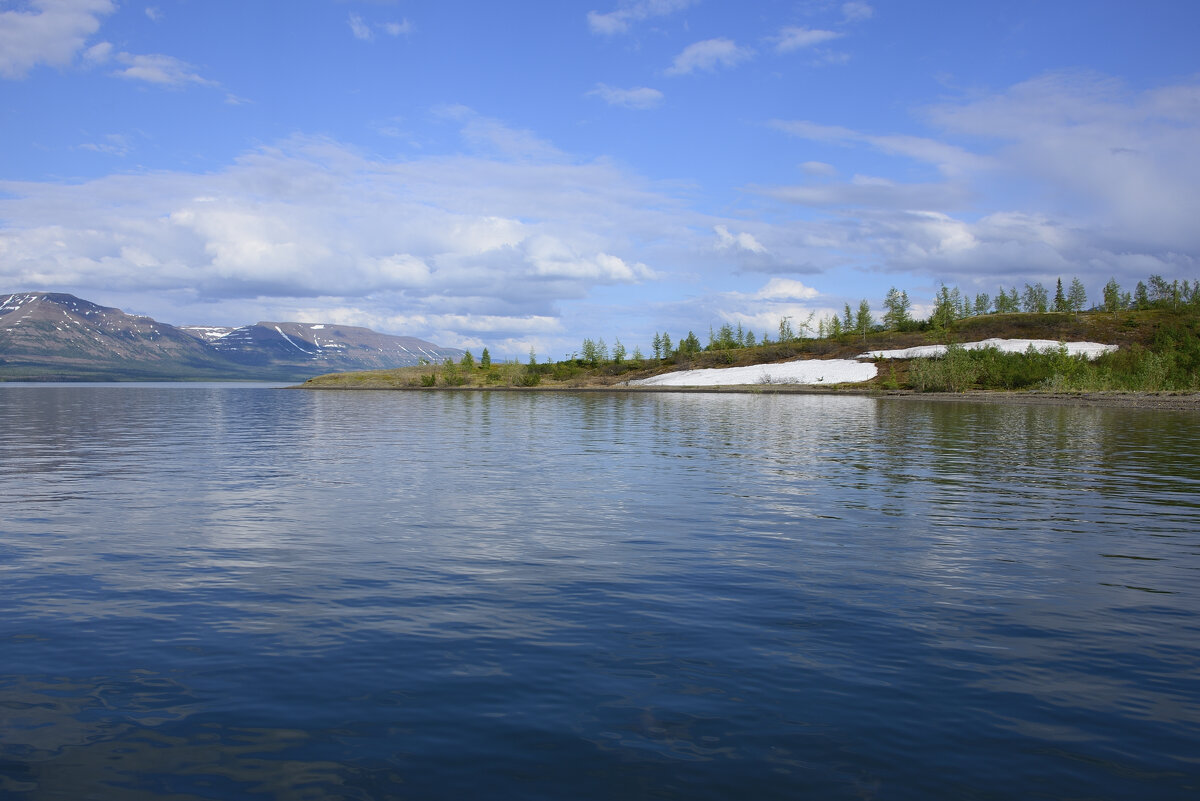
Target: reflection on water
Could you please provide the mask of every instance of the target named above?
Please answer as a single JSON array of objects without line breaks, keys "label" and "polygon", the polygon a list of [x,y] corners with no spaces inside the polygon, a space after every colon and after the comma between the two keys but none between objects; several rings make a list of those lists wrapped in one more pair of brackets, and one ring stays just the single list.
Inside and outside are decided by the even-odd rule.
[{"label": "reflection on water", "polygon": [[1200,566],[1200,420],[1182,413],[905,402],[819,396],[289,392],[248,387],[0,387],[0,794],[17,798],[664,798],[1193,797],[1200,780],[1200,698],[1197,570]]}]

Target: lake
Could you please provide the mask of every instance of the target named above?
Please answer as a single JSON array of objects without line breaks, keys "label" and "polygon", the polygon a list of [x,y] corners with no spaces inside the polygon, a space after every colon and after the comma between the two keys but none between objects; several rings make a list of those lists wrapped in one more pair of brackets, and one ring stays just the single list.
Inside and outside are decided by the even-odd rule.
[{"label": "lake", "polygon": [[300,392],[248,385],[0,386],[0,798],[37,799],[1195,799],[1200,786],[1200,416],[1183,412],[995,405],[796,395]]}]

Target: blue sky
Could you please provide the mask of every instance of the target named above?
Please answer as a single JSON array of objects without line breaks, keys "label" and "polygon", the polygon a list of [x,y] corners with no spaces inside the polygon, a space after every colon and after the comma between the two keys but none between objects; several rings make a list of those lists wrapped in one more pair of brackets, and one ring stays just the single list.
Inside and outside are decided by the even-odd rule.
[{"label": "blue sky", "polygon": [[588,337],[647,347],[655,331],[701,334],[726,322],[773,333],[781,317],[822,317],[866,297],[877,310],[889,286],[906,289],[922,311],[942,282],[975,292],[1079,276],[1094,299],[1110,276],[1129,285],[1149,275],[1200,278],[1200,75],[1200,4],[1184,2],[1022,2],[615,0],[512,2],[301,0],[284,3],[213,0],[0,0],[0,290],[61,290],[175,324],[241,324],[265,319],[355,324],[503,354],[563,356]]}]

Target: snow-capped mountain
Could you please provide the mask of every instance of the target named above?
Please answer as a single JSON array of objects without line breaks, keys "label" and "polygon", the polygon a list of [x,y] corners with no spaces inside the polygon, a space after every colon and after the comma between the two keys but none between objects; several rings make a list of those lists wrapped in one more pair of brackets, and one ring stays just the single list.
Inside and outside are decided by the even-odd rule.
[{"label": "snow-capped mountain", "polygon": [[416,338],[381,334],[365,328],[327,324],[267,322],[236,328],[209,326],[174,326],[100,305],[63,293],[29,292],[0,295],[0,380],[113,380],[230,379],[297,380],[328,372],[398,367],[461,357],[462,350],[441,347]]}]

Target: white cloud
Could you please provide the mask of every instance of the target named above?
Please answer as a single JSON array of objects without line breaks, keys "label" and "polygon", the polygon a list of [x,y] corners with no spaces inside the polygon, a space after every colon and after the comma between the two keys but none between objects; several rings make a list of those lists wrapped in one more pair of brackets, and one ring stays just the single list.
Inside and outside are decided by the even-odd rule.
[{"label": "white cloud", "polygon": [[128,155],[132,148],[127,136],[116,134],[111,134],[104,137],[103,141],[86,143],[79,145],[79,149],[121,157]]},{"label": "white cloud", "polygon": [[860,0],[851,0],[851,2],[845,2],[842,6],[843,17],[846,22],[860,22],[872,18],[874,14],[874,8],[867,3]]},{"label": "white cloud", "polygon": [[510,127],[497,119],[481,116],[463,107],[448,107],[440,113],[463,123],[462,137],[478,151],[513,159],[555,160],[563,158],[564,154],[551,143],[539,137],[532,131]]},{"label": "white cloud", "polygon": [[839,126],[823,125],[807,121],[774,121],[773,126],[797,137],[834,144],[847,145],[858,143],[867,144],[884,153],[903,156],[934,165],[945,175],[954,176],[967,172],[991,169],[998,166],[993,159],[969,151],[961,147],[933,139],[908,135],[870,135]]},{"label": "white cloud", "polygon": [[[1193,81],[1135,93],[1117,81],[1086,73],[1054,73],[995,92],[944,103],[923,112],[935,135],[873,134],[805,121],[776,123],[780,129],[809,140],[849,147],[864,146],[878,154],[935,166],[944,180],[932,182],[912,177],[911,165],[900,164],[893,176],[856,175],[849,181],[749,189],[778,200],[826,212],[827,252],[876,269],[962,283],[976,290],[994,292],[997,285],[1077,275],[1095,292],[1111,276],[1128,285],[1150,274],[1193,276],[1200,267],[1200,198],[1193,187],[1200,184],[1200,85]],[[825,178],[824,167],[804,171]],[[812,220],[802,225],[815,232]]]},{"label": "white cloud", "polygon": [[647,87],[638,87],[623,89],[600,83],[587,95],[599,97],[611,105],[640,110],[650,109],[658,106],[663,101],[663,92]]},{"label": "white cloud", "polygon": [[817,298],[820,294],[816,289],[808,286],[798,280],[782,278],[771,278],[753,297],[757,300],[787,301],[810,300]]},{"label": "white cloud", "polygon": [[696,216],[634,176],[604,162],[574,162],[560,156],[519,161],[479,156],[448,156],[399,161],[371,160],[329,139],[296,139],[245,154],[226,169],[210,173],[147,173],[112,176],[79,184],[0,182],[0,285],[62,289],[101,299],[114,293],[141,299],[139,306],[168,322],[203,322],[219,315],[281,316],[306,305],[355,310],[358,319],[426,319],[428,330],[389,329],[402,333],[451,335],[449,324],[461,332],[496,331],[498,339],[542,336],[539,347],[551,345],[548,328],[565,326],[563,304],[584,300],[598,287],[640,284],[666,275],[646,258],[661,237],[687,237]]},{"label": "white cloud", "polygon": [[812,185],[765,187],[756,190],[765,195],[791,203],[818,208],[875,208],[900,209],[963,208],[969,198],[964,185],[952,183],[904,183],[877,176],[855,175],[849,182]]},{"label": "white cloud", "polygon": [[150,6],[145,8],[145,13],[148,18],[155,22],[160,21],[163,17],[162,11],[158,7]]},{"label": "white cloud", "polygon": [[800,49],[809,48],[822,43],[842,36],[842,34],[833,31],[807,28],[803,27],[790,26],[782,29],[779,34],[774,40],[777,52],[789,52]]},{"label": "white cloud", "polygon": [[717,248],[722,249],[738,249],[757,254],[767,253],[767,249],[750,233],[744,232],[732,234],[726,225],[716,225],[713,229],[718,238]]},{"label": "white cloud", "polygon": [[606,13],[590,11],[587,16],[590,29],[596,34],[611,35],[628,32],[632,23],[659,16],[665,16],[688,7],[696,2],[696,0],[634,0],[624,3],[616,10]]},{"label": "white cloud", "polygon": [[0,11],[0,77],[15,79],[23,78],[34,67],[40,64],[55,66],[68,66],[84,46],[88,37],[99,29],[101,17],[115,11],[115,4],[110,0],[32,0],[29,4],[31,10],[12,10]]},{"label": "white cloud", "polygon": [[397,36],[409,34],[414,30],[415,26],[407,19],[404,19],[399,22],[390,22],[384,23],[383,28],[386,33],[391,36]]},{"label": "white cloud", "polygon": [[353,13],[349,15],[348,24],[355,38],[365,41],[370,41],[373,37],[373,33],[370,28],[364,21],[360,15]]},{"label": "white cloud", "polygon": [[665,71],[669,75],[687,75],[697,70],[712,71],[719,67],[731,67],[752,57],[754,51],[739,46],[731,40],[724,37],[697,42],[685,48],[674,60],[670,68]]},{"label": "white cloud", "polygon": [[826,177],[830,177],[837,174],[837,169],[832,165],[827,163],[816,161],[806,161],[800,165],[800,169],[807,174],[815,176]]},{"label": "white cloud", "polygon": [[114,76],[134,80],[139,80],[162,86],[177,87],[189,84],[214,87],[218,84],[199,75],[191,65],[174,57],[160,54],[138,55],[123,52],[115,54],[115,60],[126,66],[113,72]]}]

